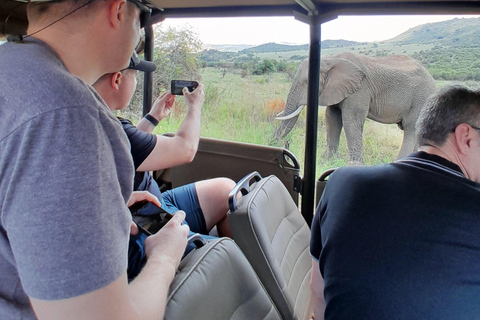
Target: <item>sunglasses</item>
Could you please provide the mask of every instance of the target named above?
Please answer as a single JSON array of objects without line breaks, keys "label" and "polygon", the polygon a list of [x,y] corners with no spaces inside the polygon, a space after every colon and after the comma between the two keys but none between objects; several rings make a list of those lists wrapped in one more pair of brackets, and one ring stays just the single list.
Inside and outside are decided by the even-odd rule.
[{"label": "sunglasses", "polygon": [[127,0],[135,5],[141,10],[140,15],[140,27],[143,28],[147,25],[149,18],[150,20],[151,12],[151,8],[150,8],[140,1],[136,0]]},{"label": "sunglasses", "polygon": [[473,125],[469,124],[473,129],[480,132],[480,128]]},{"label": "sunglasses", "polygon": [[129,67],[126,69],[133,69],[138,65],[139,65],[141,61],[136,52],[134,51],[130,59]]},{"label": "sunglasses", "polygon": [[[480,132],[480,128],[476,126],[472,125],[468,123],[465,124],[467,124],[473,129],[479,132]],[[456,127],[451,130],[450,131],[451,133],[455,132],[456,128]]]}]

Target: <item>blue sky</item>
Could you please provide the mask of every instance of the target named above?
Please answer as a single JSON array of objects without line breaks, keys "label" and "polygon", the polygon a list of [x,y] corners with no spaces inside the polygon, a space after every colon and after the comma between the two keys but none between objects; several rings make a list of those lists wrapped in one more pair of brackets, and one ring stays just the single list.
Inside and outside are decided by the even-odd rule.
[{"label": "blue sky", "polygon": [[[280,17],[256,18],[243,18],[175,19],[166,20],[163,25],[176,27],[188,25],[197,33],[201,41],[205,44],[249,44],[256,45],[270,42],[298,44],[305,44],[309,42],[309,27],[305,24],[297,21],[292,17]],[[428,23],[449,20],[455,18],[476,18],[480,16],[465,16],[444,15],[440,16],[342,16],[335,20],[322,24],[322,40],[333,39],[341,39],[357,41],[380,41],[392,38],[415,26]]]}]

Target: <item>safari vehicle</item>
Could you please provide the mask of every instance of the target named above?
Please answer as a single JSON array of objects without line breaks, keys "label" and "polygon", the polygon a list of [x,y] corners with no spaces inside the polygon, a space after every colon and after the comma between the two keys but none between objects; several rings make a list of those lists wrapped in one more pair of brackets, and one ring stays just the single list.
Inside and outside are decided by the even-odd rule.
[{"label": "safari vehicle", "polygon": [[[164,180],[172,187],[205,178],[216,176],[227,176],[237,181],[250,172],[257,171],[264,176],[275,173],[283,182],[297,204],[301,198],[301,211],[307,222],[311,220],[314,211],[316,148],[317,150],[318,94],[321,25],[342,15],[350,15],[429,14],[479,14],[480,4],[476,1],[393,1],[331,0],[327,1],[309,0],[220,1],[198,0],[194,1],[164,0],[141,0],[152,9],[150,25],[145,28],[146,36],[145,59],[153,61],[154,40],[153,25],[166,19],[183,18],[292,16],[310,26],[309,71],[309,80],[307,110],[305,129],[305,153],[302,173],[301,165],[293,154],[286,149],[246,144],[207,138],[201,140],[198,153],[193,163],[178,168],[156,173],[156,178]],[[24,32],[27,24],[24,6],[18,5],[28,0],[5,0],[0,2],[0,39],[5,40],[6,35],[18,34]],[[147,74],[144,79],[144,113],[148,112],[153,101],[152,74]]]},{"label": "safari vehicle", "polygon": [[[197,155],[192,163],[153,174],[163,184],[173,187],[202,179],[219,176],[229,177],[237,181],[255,171],[259,173],[248,176],[237,192],[248,193],[240,190],[248,189],[251,181],[260,181],[259,176],[265,177],[273,175],[280,179],[296,205],[300,205],[303,223],[310,224],[315,210],[315,190],[316,180],[315,173],[317,141],[319,68],[321,56],[320,36],[322,24],[343,15],[434,14],[480,14],[480,1],[432,1],[428,0],[408,1],[373,0],[369,1],[357,0],[230,0],[219,1],[207,0],[142,0],[152,11],[149,25],[145,29],[145,60],[153,60],[154,48],[154,34],[152,25],[167,19],[183,18],[292,16],[310,26],[309,75],[307,110],[305,129],[305,151],[303,169],[293,153],[283,148],[264,146],[207,138],[201,139]],[[18,1],[12,0],[2,0],[0,4],[0,36],[22,33],[26,26],[25,14]],[[152,104],[153,96],[152,74],[146,74],[144,78],[144,113],[148,112]],[[276,315],[280,318],[287,319],[297,317],[292,312],[289,317],[288,311]],[[259,319],[250,313],[248,318],[239,316],[235,319]],[[271,301],[278,301],[269,291]],[[274,199],[286,196],[279,193]],[[266,281],[275,282],[275,276]],[[267,288],[272,284],[262,283]],[[275,269],[266,272],[275,273]],[[279,311],[282,306],[275,306]]]}]

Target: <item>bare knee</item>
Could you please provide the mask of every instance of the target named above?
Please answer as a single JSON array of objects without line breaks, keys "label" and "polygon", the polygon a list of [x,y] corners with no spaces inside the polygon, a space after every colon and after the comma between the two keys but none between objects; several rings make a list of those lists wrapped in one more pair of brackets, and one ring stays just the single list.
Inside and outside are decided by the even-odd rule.
[{"label": "bare knee", "polygon": [[218,180],[219,186],[219,190],[223,190],[224,191],[228,194],[234,188],[236,184],[236,182],[229,178],[217,178]]}]

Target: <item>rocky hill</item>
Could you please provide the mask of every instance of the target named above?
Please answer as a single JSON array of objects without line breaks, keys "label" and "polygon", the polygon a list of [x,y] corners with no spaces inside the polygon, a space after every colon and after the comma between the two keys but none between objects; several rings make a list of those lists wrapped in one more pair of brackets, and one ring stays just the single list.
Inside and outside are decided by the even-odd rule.
[{"label": "rocky hill", "polygon": [[[441,22],[424,24],[410,29],[403,33],[391,39],[384,41],[376,42],[377,45],[393,45],[397,46],[412,45],[430,45],[448,47],[475,47],[480,46],[480,18],[456,18],[451,20]],[[308,44],[302,45],[292,45],[268,43],[238,51],[240,53],[281,52],[304,50],[308,50]],[[325,40],[321,42],[322,49],[341,48],[346,48],[356,46],[368,45],[368,43],[343,40]]]},{"label": "rocky hill", "polygon": [[[403,33],[389,40],[377,42],[359,42],[343,40],[326,40],[321,42],[322,56],[332,55],[345,51],[349,51],[371,56],[384,56],[394,54],[400,54],[409,55],[415,58],[425,65],[436,80],[455,80],[464,81],[469,80],[480,81],[480,18],[456,18],[451,20],[441,22],[424,24],[410,29]],[[281,68],[277,65],[275,69],[289,69],[283,64],[291,64],[295,66],[290,68],[296,69],[297,64],[308,56],[308,44],[302,45],[293,45],[268,43],[262,45],[244,49],[237,52],[220,52],[216,50],[210,50],[200,53],[199,59],[207,65],[219,65],[223,67],[234,66],[245,68],[245,63],[256,64],[262,63],[261,69],[268,69],[266,65],[272,62],[280,64]]]},{"label": "rocky hill", "polygon": [[413,28],[386,42],[399,45],[418,44],[433,44],[437,46],[448,46],[463,47],[480,46],[480,18],[464,18],[460,19],[456,18],[451,20],[441,22],[424,24]]}]

